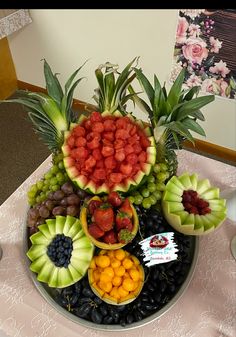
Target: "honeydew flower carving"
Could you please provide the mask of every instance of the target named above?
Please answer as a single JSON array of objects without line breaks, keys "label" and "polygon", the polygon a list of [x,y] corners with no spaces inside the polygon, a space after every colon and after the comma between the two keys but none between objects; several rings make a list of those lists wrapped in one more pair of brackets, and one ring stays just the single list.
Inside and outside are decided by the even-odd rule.
[{"label": "honeydew flower carving", "polygon": [[[233,76],[225,61],[221,59],[219,61],[220,50],[223,46],[223,41],[220,41],[214,34],[214,27],[215,23],[213,19],[209,17],[204,9],[195,10],[190,9],[180,10],[178,19],[174,57],[174,64],[170,79],[174,81],[184,66],[186,69],[184,88],[190,88],[196,85],[201,86],[201,91],[212,93],[224,97],[235,98],[236,94],[236,80]],[[215,59],[216,55],[218,58],[218,63]]]}]

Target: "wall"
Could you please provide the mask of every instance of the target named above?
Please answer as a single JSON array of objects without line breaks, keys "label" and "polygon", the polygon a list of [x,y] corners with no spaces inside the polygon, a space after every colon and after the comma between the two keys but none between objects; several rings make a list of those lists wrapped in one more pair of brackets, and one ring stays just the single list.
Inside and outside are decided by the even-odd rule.
[{"label": "wall", "polygon": [[0,99],[4,99],[8,97],[15,91],[17,87],[17,83],[16,74],[11,54],[7,39],[8,38],[2,38],[4,39],[0,39]]},{"label": "wall", "polygon": [[[61,72],[59,79],[63,82],[79,66],[88,58],[90,60],[79,74],[88,78],[83,81],[76,93],[75,98],[93,103],[92,97],[96,82],[94,71],[98,65],[107,61],[119,64],[121,69],[135,56],[140,56],[140,65],[150,80],[155,72],[162,83],[167,80],[171,69],[177,19],[177,10],[30,10],[33,23],[12,35],[9,39],[18,79],[36,85],[45,86],[41,59],[45,57],[55,72]],[[215,101],[202,110],[207,118],[203,125],[207,135],[206,141],[236,150],[236,136],[235,132],[236,118],[236,107],[235,102],[216,97]],[[139,117],[145,117],[138,112]],[[197,138],[206,139],[199,136]]]}]

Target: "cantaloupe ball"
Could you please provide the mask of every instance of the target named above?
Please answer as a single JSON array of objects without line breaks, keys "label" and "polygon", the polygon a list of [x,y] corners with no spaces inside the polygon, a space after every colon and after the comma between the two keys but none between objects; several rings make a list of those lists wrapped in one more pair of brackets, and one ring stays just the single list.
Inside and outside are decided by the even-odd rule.
[{"label": "cantaloupe ball", "polygon": [[111,296],[117,299],[119,299],[121,297],[118,290],[118,287],[113,287],[110,293]]},{"label": "cantaloupe ball", "polygon": [[119,286],[120,286],[122,282],[122,278],[119,276],[114,276],[114,278],[112,280],[113,285],[118,287]]},{"label": "cantaloupe ball", "polygon": [[100,280],[100,276],[101,274],[98,270],[94,270],[93,275],[95,282],[96,282]]},{"label": "cantaloupe ball", "polygon": [[125,269],[129,269],[133,267],[133,262],[129,257],[128,259],[127,257],[123,259],[122,264],[123,265]]},{"label": "cantaloupe ball", "polygon": [[103,273],[107,274],[110,278],[111,280],[114,276],[114,272],[113,268],[109,266],[109,267],[104,268]]},{"label": "cantaloupe ball", "polygon": [[130,269],[129,272],[129,274],[132,280],[134,281],[138,281],[140,278],[140,274],[138,270],[136,269]]},{"label": "cantaloupe ball", "polygon": [[104,255],[100,255],[96,257],[96,262],[97,266],[102,267],[100,268],[105,268],[109,266],[110,264],[110,258],[108,256]]},{"label": "cantaloupe ball", "polygon": [[111,258],[111,266],[112,268],[116,268],[120,266],[121,265],[121,261],[118,260],[114,258]]},{"label": "cantaloupe ball", "polygon": [[113,250],[109,250],[107,253],[108,257],[113,258],[114,258],[115,254],[114,256],[114,251]]},{"label": "cantaloupe ball", "polygon": [[118,294],[119,292],[120,297],[126,297],[129,293],[129,292],[125,290],[121,285],[118,289]]},{"label": "cantaloupe ball", "polygon": [[111,277],[107,274],[103,272],[100,274],[100,280],[103,284],[104,281],[104,283],[109,282],[112,280],[112,277]]},{"label": "cantaloupe ball", "polygon": [[101,280],[98,284],[98,285],[101,289],[107,293],[109,293],[112,289],[113,287],[111,282],[101,282]]},{"label": "cantaloupe ball", "polygon": [[125,273],[125,268],[121,265],[120,267],[114,268],[115,275],[118,276],[122,277]]},{"label": "cantaloupe ball", "polygon": [[126,255],[124,250],[123,249],[119,249],[114,252],[115,256],[116,259],[120,260],[120,261],[124,259]]},{"label": "cantaloupe ball", "polygon": [[123,281],[122,286],[127,292],[132,291],[134,288],[134,281],[130,278],[125,278]]}]

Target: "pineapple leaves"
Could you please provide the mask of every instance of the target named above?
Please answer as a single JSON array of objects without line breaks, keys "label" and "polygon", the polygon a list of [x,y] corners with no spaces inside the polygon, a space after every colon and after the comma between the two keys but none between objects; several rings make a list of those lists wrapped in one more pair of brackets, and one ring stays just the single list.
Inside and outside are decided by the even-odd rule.
[{"label": "pineapple leaves", "polygon": [[73,81],[78,73],[82,68],[88,61],[87,59],[83,64],[82,66],[81,66],[70,76],[65,85],[65,93],[66,95],[68,91],[71,86]]},{"label": "pineapple leaves", "polygon": [[168,128],[168,129],[173,131],[187,139],[194,144],[194,139],[190,132],[189,132],[187,127],[184,126],[182,122],[178,121],[174,122],[171,122],[165,126],[169,127]]},{"label": "pineapple leaves", "polygon": [[185,72],[185,68],[183,68],[176,79],[172,86],[170,90],[167,99],[167,101],[170,105],[172,109],[176,104],[178,104],[181,93],[182,87],[184,80]]},{"label": "pineapple leaves", "polygon": [[190,115],[191,117],[195,112],[195,111],[200,109],[201,108],[214,100],[214,95],[210,95],[208,96],[198,97],[193,99],[189,101],[185,101],[183,105],[178,109],[178,113],[177,114],[176,119],[180,121]]},{"label": "pineapple leaves", "polygon": [[54,99],[58,106],[59,107],[60,107],[62,98],[63,96],[63,92],[60,84],[57,78],[56,74],[54,75],[49,65],[44,58],[44,73],[46,84],[46,88],[49,95],[52,99]]},{"label": "pineapple leaves", "polygon": [[134,70],[141,85],[141,86],[147,95],[148,98],[151,104],[151,105],[153,109],[154,103],[154,90],[151,84],[147,78],[140,69],[134,69]]},{"label": "pineapple leaves", "polygon": [[188,117],[183,120],[182,119],[182,123],[186,128],[191,130],[203,136],[206,136],[205,131],[203,129],[194,119]]}]

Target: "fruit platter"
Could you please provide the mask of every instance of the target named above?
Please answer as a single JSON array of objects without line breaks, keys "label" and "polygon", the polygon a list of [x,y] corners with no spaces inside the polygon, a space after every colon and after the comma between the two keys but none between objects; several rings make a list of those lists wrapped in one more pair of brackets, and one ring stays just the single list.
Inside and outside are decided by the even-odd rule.
[{"label": "fruit platter", "polygon": [[[138,65],[138,59],[134,58],[120,73],[117,66],[108,62],[94,70],[98,85],[94,97],[97,105],[89,112],[76,113],[73,109],[73,92],[82,79],[75,79],[81,67],[70,76],[63,89],[57,77],[52,71],[48,63],[44,59],[44,71],[47,93],[20,91],[17,98],[5,101],[19,103],[27,107],[29,116],[37,133],[53,154],[51,168],[28,189],[28,209],[25,227],[25,254],[30,274],[37,288],[50,304],[69,319],[87,327],[103,330],[123,330],[132,329],[148,323],[166,313],[186,289],[193,275],[198,255],[198,236],[208,234],[219,228],[226,218],[225,200],[220,198],[219,188],[212,186],[208,178],[201,179],[196,172],[187,172],[177,175],[178,160],[175,150],[180,149],[185,140],[194,141],[191,131],[205,136],[204,130],[197,121],[206,119],[199,109],[215,99],[212,95],[198,97],[199,87],[182,90],[185,74],[184,68],[180,73],[167,94],[166,87],[162,86],[155,74],[153,86]],[[134,113],[137,107],[147,114],[147,121],[139,120]],[[145,95],[145,100],[135,91],[133,85],[135,81]],[[134,111],[128,112],[127,101],[134,102]]]}]

